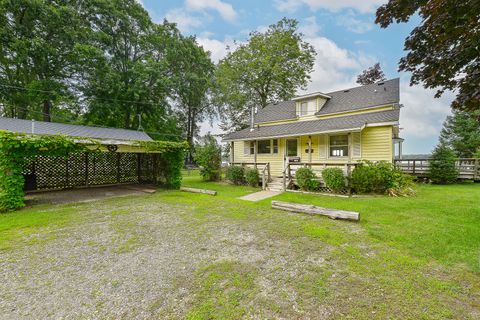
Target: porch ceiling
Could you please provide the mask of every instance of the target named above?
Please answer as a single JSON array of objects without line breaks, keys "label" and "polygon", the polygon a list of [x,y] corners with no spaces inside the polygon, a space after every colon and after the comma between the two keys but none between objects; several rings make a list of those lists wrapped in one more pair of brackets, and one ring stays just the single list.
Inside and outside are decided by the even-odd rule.
[{"label": "porch ceiling", "polygon": [[398,123],[399,117],[399,109],[385,111],[371,112],[362,114],[307,121],[299,121],[282,124],[256,127],[252,130],[248,128],[224,136],[223,141],[242,140],[246,140],[262,138],[268,138],[294,136],[302,135],[317,134],[332,132],[361,130],[364,126],[384,123],[393,124]]}]

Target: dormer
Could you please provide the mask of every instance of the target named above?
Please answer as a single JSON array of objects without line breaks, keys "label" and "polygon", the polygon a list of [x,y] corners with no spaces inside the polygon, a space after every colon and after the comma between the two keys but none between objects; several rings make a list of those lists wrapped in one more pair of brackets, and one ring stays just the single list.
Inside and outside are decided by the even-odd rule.
[{"label": "dormer", "polygon": [[296,102],[296,114],[299,118],[316,115],[314,114],[318,112],[331,97],[327,95],[320,92],[304,95],[293,98],[292,100]]}]

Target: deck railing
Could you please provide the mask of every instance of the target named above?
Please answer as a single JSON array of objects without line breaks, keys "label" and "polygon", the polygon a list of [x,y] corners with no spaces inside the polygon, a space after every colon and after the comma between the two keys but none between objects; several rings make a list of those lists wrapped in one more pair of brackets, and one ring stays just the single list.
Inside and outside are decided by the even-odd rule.
[{"label": "deck railing", "polygon": [[[418,177],[427,177],[430,165],[431,159],[403,159],[401,160],[395,160],[394,163],[396,166],[404,172]],[[480,180],[480,158],[459,158],[456,162],[456,167],[459,173],[457,178],[464,180]]]}]

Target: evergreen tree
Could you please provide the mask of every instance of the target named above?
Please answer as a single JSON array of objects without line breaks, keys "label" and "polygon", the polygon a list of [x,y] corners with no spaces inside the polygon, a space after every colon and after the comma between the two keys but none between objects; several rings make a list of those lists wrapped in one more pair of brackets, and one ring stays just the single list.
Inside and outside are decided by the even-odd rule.
[{"label": "evergreen tree", "polygon": [[430,165],[429,169],[428,176],[431,181],[436,184],[447,184],[452,183],[456,181],[458,176],[458,171],[455,165],[457,158],[453,150],[441,143],[439,143],[436,147],[432,153],[432,157],[430,160]]},{"label": "evergreen tree", "polygon": [[473,113],[474,117],[470,114],[464,111],[453,111],[453,114],[448,116],[444,122],[440,135],[440,142],[454,150],[458,157],[468,158],[473,157],[475,152],[480,149],[480,122],[475,118],[480,117],[480,110]]}]

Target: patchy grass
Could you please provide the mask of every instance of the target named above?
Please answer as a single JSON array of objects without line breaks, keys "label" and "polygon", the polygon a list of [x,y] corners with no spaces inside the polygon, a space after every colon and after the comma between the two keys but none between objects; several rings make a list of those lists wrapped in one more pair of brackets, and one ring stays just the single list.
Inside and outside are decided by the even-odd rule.
[{"label": "patchy grass", "polygon": [[[145,309],[152,318],[195,319],[279,318],[340,318],[363,319],[407,318],[411,319],[480,318],[480,183],[445,186],[419,185],[416,198],[339,198],[293,193],[277,195],[276,200],[304,203],[361,212],[360,223],[332,220],[322,217],[291,213],[270,209],[270,198],[257,203],[238,200],[240,196],[260,190],[256,188],[234,186],[223,182],[213,183],[202,182],[197,174],[192,173],[183,180],[186,186],[216,190],[219,195],[213,196],[175,191],[160,191],[153,195],[108,199],[86,204],[33,207],[0,216],[0,258],[23,261],[24,247],[32,247],[37,254],[47,250],[33,270],[49,270],[54,263],[58,271],[73,270],[75,264],[86,262],[94,266],[86,281],[94,281],[96,269],[103,282],[87,285],[100,291],[81,299],[90,299],[97,316],[108,318],[126,318],[145,317]],[[66,262],[50,254],[59,243],[76,245],[85,243],[89,248],[78,251]],[[56,283],[46,276],[48,285],[22,292],[25,297],[37,293],[37,299],[48,296],[42,290],[57,292]],[[122,263],[116,272],[125,271],[119,279],[109,279],[109,271]],[[124,310],[118,315],[112,305],[116,299],[122,301]],[[5,282],[9,299],[20,290]],[[149,272],[168,275],[157,284]],[[45,239],[41,246],[31,242],[32,237]],[[102,283],[109,283],[115,290],[107,292]],[[75,288],[77,279],[73,277],[68,287]],[[68,316],[68,310],[50,314]],[[29,266],[21,265],[22,272],[27,274]],[[85,310],[90,310],[88,301],[82,301]],[[51,232],[62,228],[69,230],[62,232]],[[69,279],[69,274],[62,274],[62,279]],[[105,232],[98,235],[96,227]]]}]

